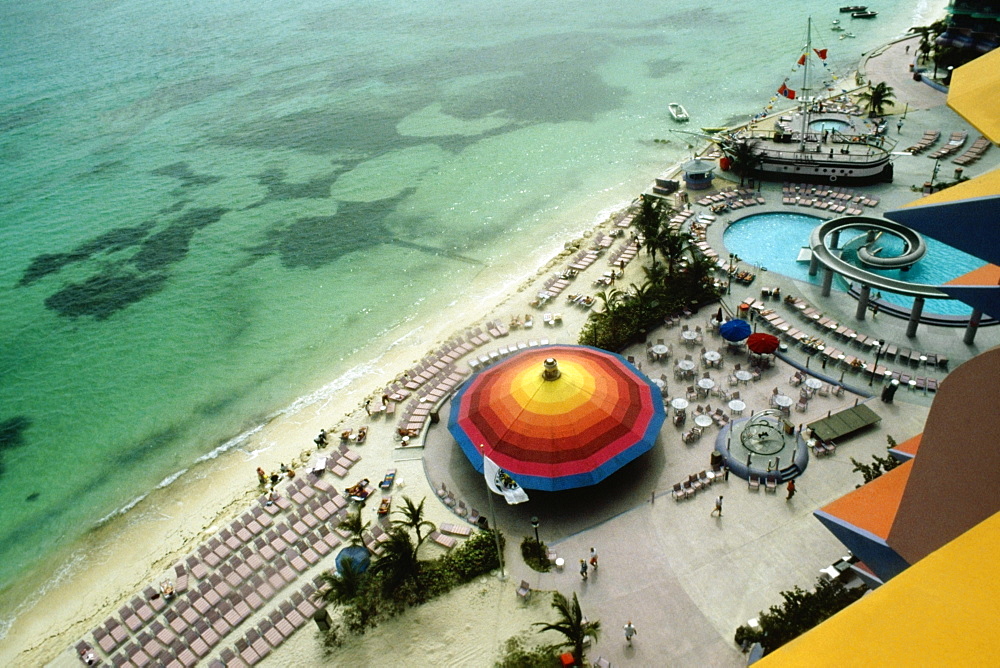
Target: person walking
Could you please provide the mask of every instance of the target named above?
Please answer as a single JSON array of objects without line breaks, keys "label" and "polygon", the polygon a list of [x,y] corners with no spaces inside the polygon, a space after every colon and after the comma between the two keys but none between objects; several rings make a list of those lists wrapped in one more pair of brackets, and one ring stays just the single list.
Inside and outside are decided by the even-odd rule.
[{"label": "person walking", "polygon": [[591,547],[590,550],[589,563],[592,568],[596,571],[598,567],[598,556],[597,551],[595,547]]},{"label": "person walking", "polygon": [[715,501],[715,505],[713,510],[710,514],[710,516],[717,514],[721,519],[722,513],[723,497],[721,494]]},{"label": "person walking", "polygon": [[580,559],[580,574],[583,581],[586,581],[588,578],[588,567],[587,563],[584,559]]},{"label": "person walking", "polygon": [[795,495],[796,491],[796,487],[793,479],[788,481],[787,486],[787,492],[786,501],[791,499]]},{"label": "person walking", "polygon": [[635,635],[637,635],[637,631],[630,619],[623,628],[625,636],[626,643],[630,646],[632,646],[632,640]]}]

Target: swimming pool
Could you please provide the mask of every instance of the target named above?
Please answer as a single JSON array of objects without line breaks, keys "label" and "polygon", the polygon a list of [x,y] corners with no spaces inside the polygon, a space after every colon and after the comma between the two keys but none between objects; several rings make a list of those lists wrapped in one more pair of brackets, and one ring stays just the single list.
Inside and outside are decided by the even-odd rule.
[{"label": "swimming pool", "polygon": [[[808,275],[809,261],[797,261],[801,249],[808,246],[811,232],[823,219],[816,216],[798,213],[772,212],[747,216],[731,224],[724,233],[724,242],[728,252],[736,253],[744,262],[800,280],[816,284],[820,284],[822,272],[813,277]],[[939,285],[984,265],[983,260],[926,237],[927,255],[908,271],[896,270],[868,270],[885,277],[916,283]],[[968,316],[972,308],[956,300],[927,300],[924,311],[930,313]],[[843,259],[857,265],[856,248],[864,232],[859,228],[844,228],[840,236],[840,244],[845,250]],[[882,292],[882,300],[910,308],[914,302],[912,297]],[[884,254],[889,255],[901,250],[901,240],[887,236],[883,244],[888,252],[893,243],[900,247]],[[834,283],[835,289],[847,290],[847,283],[838,276]]]},{"label": "swimming pool", "polygon": [[850,127],[850,123],[839,119],[819,119],[809,122],[809,129],[816,132],[821,132],[825,130],[833,131],[834,130],[842,132]]}]

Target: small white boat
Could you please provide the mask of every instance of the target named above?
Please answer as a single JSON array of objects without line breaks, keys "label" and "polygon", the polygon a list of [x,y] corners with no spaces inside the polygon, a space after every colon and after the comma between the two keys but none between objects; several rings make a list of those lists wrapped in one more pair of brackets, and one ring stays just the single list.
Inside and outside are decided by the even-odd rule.
[{"label": "small white boat", "polygon": [[685,122],[690,119],[689,115],[685,108],[680,103],[669,103],[668,106],[669,111],[674,120],[680,122]]}]

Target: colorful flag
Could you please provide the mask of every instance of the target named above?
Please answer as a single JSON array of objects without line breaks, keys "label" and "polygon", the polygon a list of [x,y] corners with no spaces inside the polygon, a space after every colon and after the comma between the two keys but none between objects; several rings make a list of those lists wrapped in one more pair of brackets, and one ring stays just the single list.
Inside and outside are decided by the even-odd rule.
[{"label": "colorful flag", "polygon": [[783,83],[777,92],[781,95],[789,99],[796,99],[796,92],[792,89],[789,88]]},{"label": "colorful flag", "polygon": [[821,60],[826,60],[827,54],[828,49],[814,49],[814,51]]},{"label": "colorful flag", "polygon": [[806,61],[806,55],[807,54],[803,53],[797,63],[800,66],[804,65]]},{"label": "colorful flag", "polygon": [[487,485],[493,492],[504,496],[508,504],[512,505],[528,501],[528,496],[520,486],[513,479],[485,454],[485,447],[484,450],[484,473]]}]

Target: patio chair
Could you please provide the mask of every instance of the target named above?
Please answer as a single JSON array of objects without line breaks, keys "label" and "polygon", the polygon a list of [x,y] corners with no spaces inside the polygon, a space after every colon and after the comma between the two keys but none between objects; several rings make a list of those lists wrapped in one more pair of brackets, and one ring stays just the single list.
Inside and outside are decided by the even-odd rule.
[{"label": "patio chair", "polygon": [[672,491],[672,495],[676,502],[688,497],[688,495],[685,490],[682,483],[677,483],[673,485]]},{"label": "patio chair", "polygon": [[773,476],[765,477],[765,490],[772,493],[776,493],[777,485],[776,480]]},{"label": "patio chair", "polygon": [[518,597],[524,601],[526,601],[530,598],[531,592],[530,584],[526,581],[522,580],[520,585],[516,591]]},{"label": "patio chair", "polygon": [[755,491],[759,490],[760,484],[760,479],[758,475],[750,474],[748,478],[748,489]]}]

